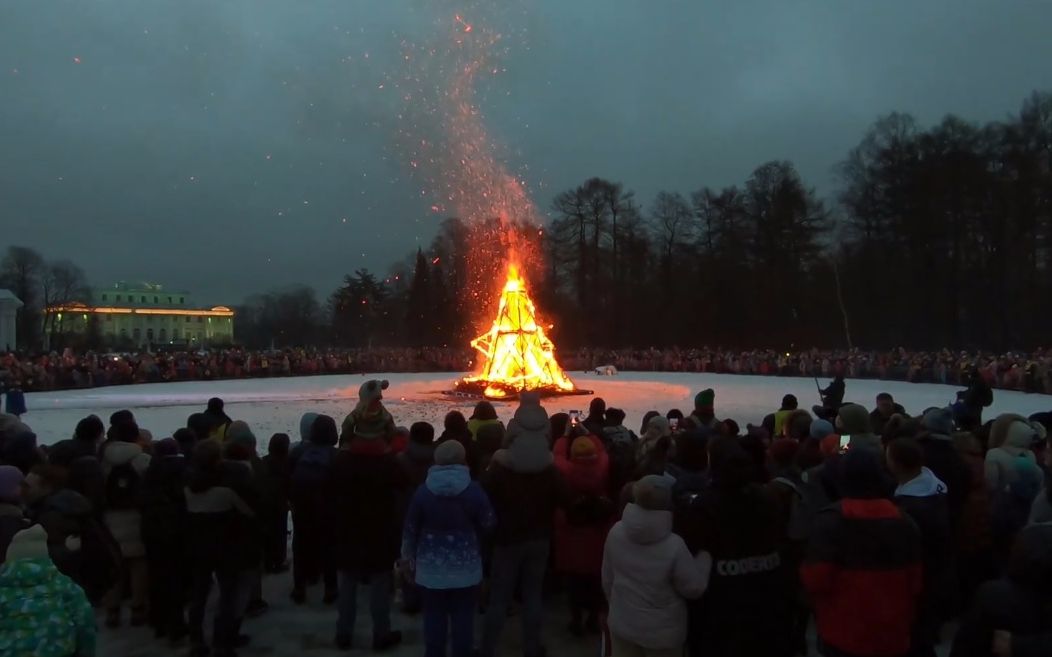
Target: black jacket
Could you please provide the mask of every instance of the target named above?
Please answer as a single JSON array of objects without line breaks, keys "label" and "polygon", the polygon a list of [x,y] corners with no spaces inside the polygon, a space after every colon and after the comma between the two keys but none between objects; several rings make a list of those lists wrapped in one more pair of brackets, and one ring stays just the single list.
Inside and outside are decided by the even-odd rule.
[{"label": "black jacket", "polygon": [[567,504],[570,494],[563,478],[553,464],[538,472],[517,472],[494,459],[482,480],[483,487],[489,496],[497,518],[497,525],[493,534],[493,540],[495,545],[510,545],[532,540],[547,539],[551,538],[555,509]]},{"label": "black jacket", "polygon": [[[708,590],[701,600],[690,605],[691,622],[688,640],[691,655],[730,657],[737,655],[775,655],[777,649],[791,643],[791,620],[796,597],[789,573],[780,553],[778,509],[775,499],[767,490],[755,483],[739,489],[723,489],[712,487],[702,493],[691,506],[694,530],[687,543],[691,551],[705,550],[711,554],[713,561]],[[762,599],[763,613],[757,613],[756,603]]]},{"label": "black jacket", "polygon": [[142,481],[142,536],[148,550],[168,550],[178,548],[185,532],[186,514],[186,500],[184,492],[186,481],[186,459],[181,456],[173,457],[153,458]]},{"label": "black jacket", "polygon": [[399,556],[402,525],[402,494],[409,484],[408,477],[393,454],[354,453],[356,442],[361,439],[354,439],[347,449],[340,449],[336,455],[330,470],[326,488],[328,507],[332,512],[329,519],[329,526],[334,542],[334,554],[338,568],[365,575],[389,571]]},{"label": "black jacket", "polygon": [[922,546],[923,585],[917,611],[917,620],[914,631],[915,641],[920,640],[923,645],[935,645],[938,641],[938,630],[948,617],[954,595],[953,540],[948,505],[948,495],[944,492],[921,497],[898,495],[894,498],[896,505],[915,522],[920,531]]},{"label": "black jacket", "polygon": [[1052,525],[1041,524],[1026,528],[1021,534],[1006,577],[984,583],[978,590],[970,610],[962,619],[950,653],[951,657],[987,657],[991,655],[992,636],[995,630],[1012,632],[1012,657],[1047,657],[1052,654]]}]

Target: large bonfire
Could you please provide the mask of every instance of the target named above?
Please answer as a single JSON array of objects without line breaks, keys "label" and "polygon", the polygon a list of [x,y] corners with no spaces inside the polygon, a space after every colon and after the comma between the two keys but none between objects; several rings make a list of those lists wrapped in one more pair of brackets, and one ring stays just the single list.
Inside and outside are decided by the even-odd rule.
[{"label": "large bonfire", "polygon": [[538,391],[544,394],[574,394],[580,392],[562,370],[555,357],[553,344],[538,321],[535,307],[527,291],[525,282],[516,265],[512,264],[508,269],[506,281],[502,291],[496,318],[488,332],[472,340],[471,345],[483,355],[483,361],[479,373],[456,382],[458,391],[479,394],[491,399],[506,399],[524,391]]}]

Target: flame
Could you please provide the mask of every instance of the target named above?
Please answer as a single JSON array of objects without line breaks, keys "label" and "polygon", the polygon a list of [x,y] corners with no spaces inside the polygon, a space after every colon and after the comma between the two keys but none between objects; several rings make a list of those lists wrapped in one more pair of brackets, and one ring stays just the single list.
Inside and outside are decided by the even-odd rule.
[{"label": "flame", "polygon": [[501,294],[497,316],[488,332],[472,340],[471,345],[486,357],[480,375],[463,379],[465,384],[485,384],[484,396],[494,398],[504,398],[510,393],[540,389],[555,392],[572,392],[576,387],[565,374],[555,358],[554,345],[538,322],[535,307],[527,292],[526,285],[516,264],[510,264],[506,281]]}]

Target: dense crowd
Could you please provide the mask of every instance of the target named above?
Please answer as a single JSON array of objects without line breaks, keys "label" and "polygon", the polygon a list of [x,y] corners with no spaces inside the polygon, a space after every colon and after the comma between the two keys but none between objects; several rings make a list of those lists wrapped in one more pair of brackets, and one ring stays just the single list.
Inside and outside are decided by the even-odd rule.
[{"label": "dense crowd", "polygon": [[[265,456],[250,426],[230,418],[217,397],[170,436],[156,441],[129,410],[80,420],[70,438],[44,448],[17,417],[0,415],[0,655],[87,657],[97,654],[95,606],[106,628],[151,625],[160,641],[189,644],[191,656],[230,657],[251,640],[245,619],[268,613],[261,578],[289,577],[289,597],[299,605],[318,593],[338,610],[332,641],[342,651],[364,644],[353,632],[359,587],[369,588],[373,651],[393,649],[404,637],[392,622],[392,605],[422,617],[425,657],[499,654],[504,624],[515,608],[523,627],[524,657],[546,656],[543,617],[565,612],[568,630],[580,638],[580,654],[659,657],[786,657],[816,650],[827,657],[932,656],[950,621],[958,619],[951,656],[1052,655],[1052,514],[1047,429],[1050,415],[981,417],[991,402],[988,385],[974,372],[955,407],[907,410],[883,393],[872,410],[842,400],[843,391],[831,384],[815,417],[789,396],[758,427],[718,418],[715,390],[702,390],[689,411],[647,412],[637,433],[625,425],[625,413],[594,398],[586,415],[548,414],[534,393],[524,393],[507,425],[481,400],[470,418],[450,411],[440,429],[423,422],[400,427],[382,402],[387,381],[362,383],[357,404],[342,422],[310,412],[302,416],[297,443],[281,432],[268,438]],[[205,612],[213,587],[218,593],[211,633],[205,633]],[[553,595],[565,595],[566,612],[544,602]],[[812,617],[819,644],[807,645]]]},{"label": "dense crowd", "polygon": [[[34,355],[7,353],[0,356],[0,387],[18,385],[24,392],[152,382],[387,372],[456,372],[472,370],[478,353],[468,348],[293,349],[260,351],[232,348],[201,351],[169,351],[125,353],[75,353],[71,350]],[[962,384],[962,374],[975,366],[992,387],[1052,394],[1052,352],[1045,350],[1005,353],[890,350],[816,350],[785,352],[769,350],[684,349],[680,348],[633,350],[578,349],[558,352],[560,362],[567,371],[588,371],[612,365],[615,370],[743,374],[773,376],[832,376],[840,372],[849,377],[954,384]]]}]

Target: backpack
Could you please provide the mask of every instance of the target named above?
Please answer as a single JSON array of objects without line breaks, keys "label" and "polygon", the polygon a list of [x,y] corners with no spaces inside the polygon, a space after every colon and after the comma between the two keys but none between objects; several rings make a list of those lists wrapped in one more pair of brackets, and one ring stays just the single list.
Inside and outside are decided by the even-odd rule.
[{"label": "backpack", "polygon": [[88,598],[93,604],[99,602],[123,577],[123,560],[120,546],[103,523],[94,517],[86,517],[80,521],[77,535],[81,544],[74,573],[69,574],[84,590]]},{"label": "backpack", "polygon": [[573,527],[584,527],[601,525],[609,521],[617,511],[614,504],[608,497],[591,494],[586,494],[577,498],[566,510],[566,517],[569,524]]},{"label": "backpack", "polygon": [[323,485],[332,460],[333,447],[325,445],[312,444],[307,446],[295,465],[291,477],[292,487],[299,489],[313,489]]},{"label": "backpack", "polygon": [[107,478],[105,485],[105,497],[107,510],[125,510],[136,509],[140,506],[141,482],[141,477],[130,462],[114,466]]}]

